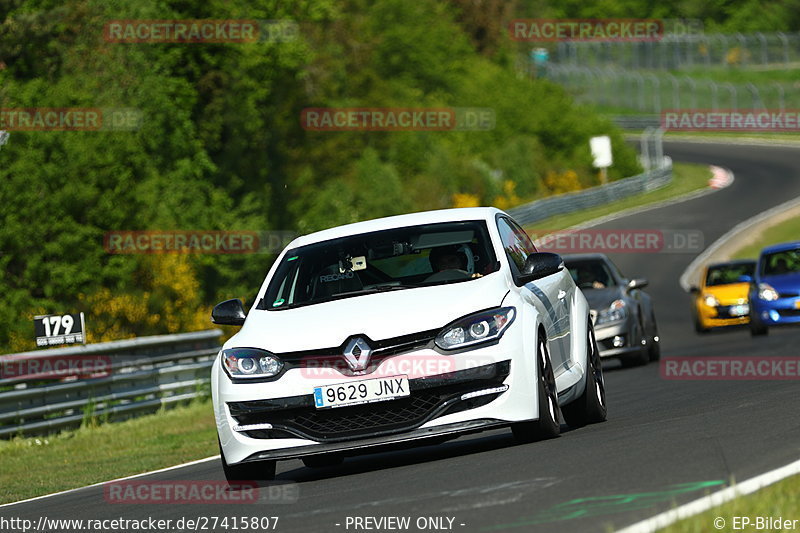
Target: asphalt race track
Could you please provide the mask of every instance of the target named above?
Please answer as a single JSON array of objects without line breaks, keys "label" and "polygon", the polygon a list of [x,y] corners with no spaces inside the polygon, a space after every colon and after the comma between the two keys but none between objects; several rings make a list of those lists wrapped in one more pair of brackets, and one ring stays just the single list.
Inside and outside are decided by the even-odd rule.
[{"label": "asphalt race track", "polygon": [[[52,518],[173,518],[207,516],[280,516],[277,532],[369,531],[348,525],[347,517],[411,517],[409,531],[578,531],[604,531],[625,526],[729,484],[732,479],[742,480],[798,459],[800,444],[797,383],[790,381],[678,381],[661,379],[658,364],[621,370],[615,361],[605,367],[609,421],[573,431],[564,426],[558,439],[526,445],[516,445],[509,430],[468,436],[442,445],[348,459],[343,465],[318,470],[306,469],[299,460],[278,463],[278,483],[290,484],[299,496],[297,503],[201,505],[127,505],[106,503],[102,487],[89,488],[54,497],[0,509],[0,516],[37,519],[42,515]],[[714,164],[731,169],[737,178],[729,188],[691,200],[604,223],[603,228],[701,230],[707,246],[740,221],[800,194],[800,150],[782,147],[757,147],[717,144],[667,143],[665,152],[675,160]],[[767,338],[752,339],[746,329],[698,335],[694,332],[689,312],[689,297],[678,286],[679,277],[695,253],[630,253],[611,256],[626,276],[649,278],[662,340],[662,357],[689,356],[798,356],[800,329],[771,330]],[[222,480],[224,476],[217,460],[142,478],[146,480]],[[451,526],[416,528],[420,517],[452,517]],[[137,454],[136,443],[131,443],[130,453]],[[269,486],[259,489],[267,499]]]}]

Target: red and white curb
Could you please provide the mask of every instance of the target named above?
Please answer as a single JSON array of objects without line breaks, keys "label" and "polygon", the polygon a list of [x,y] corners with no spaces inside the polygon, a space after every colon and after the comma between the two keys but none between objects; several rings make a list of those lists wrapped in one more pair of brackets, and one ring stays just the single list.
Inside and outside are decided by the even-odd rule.
[{"label": "red and white curb", "polygon": [[712,173],[712,177],[709,181],[709,187],[716,189],[721,189],[729,186],[733,183],[734,179],[733,173],[721,167],[711,165],[710,169]]}]

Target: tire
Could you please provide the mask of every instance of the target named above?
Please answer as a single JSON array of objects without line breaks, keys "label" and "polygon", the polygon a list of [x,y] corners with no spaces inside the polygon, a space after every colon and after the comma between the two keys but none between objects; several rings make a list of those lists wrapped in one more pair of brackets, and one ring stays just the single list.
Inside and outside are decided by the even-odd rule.
[{"label": "tire", "polygon": [[572,427],[581,427],[587,424],[603,422],[607,419],[607,411],[602,364],[591,321],[588,326],[587,343],[587,372],[584,389],[580,397],[562,408],[562,414],[566,423]]},{"label": "tire", "polygon": [[303,456],[302,461],[306,467],[313,468],[321,468],[337,466],[343,463],[344,459],[344,455],[330,454],[320,455],[304,457]]},{"label": "tire", "polygon": [[622,365],[626,367],[645,366],[650,360],[649,348],[648,348],[647,344],[641,344],[641,341],[647,339],[640,308],[638,311],[638,331],[639,335],[628,335],[632,342],[634,338],[638,338],[639,349],[632,354],[624,357],[621,360]]},{"label": "tire", "polygon": [[760,323],[755,322],[751,316],[750,327],[750,332],[753,337],[759,336],[763,336],[768,335],[768,327]]},{"label": "tire", "polygon": [[700,317],[695,316],[694,321],[694,328],[697,333],[702,334],[708,333],[710,331],[709,328],[704,327],[701,322],[699,318]]},{"label": "tire", "polygon": [[276,471],[276,460],[241,463],[233,465],[229,465],[225,459],[224,453],[218,441],[220,452],[221,462],[226,479],[229,484],[236,482],[249,481],[271,481],[275,479]]},{"label": "tire", "polygon": [[560,411],[552,365],[543,335],[540,332],[536,357],[538,370],[537,381],[537,388],[539,411],[539,420],[512,424],[512,433],[519,443],[528,443],[557,437],[560,433],[559,415]]},{"label": "tire", "polygon": [[[661,350],[660,343],[660,338],[658,333],[658,329],[657,324],[654,313],[651,313],[651,319],[653,330],[653,334],[651,340],[652,341],[649,348],[649,359],[651,362],[660,360]],[[657,341],[656,337],[659,337]]]}]

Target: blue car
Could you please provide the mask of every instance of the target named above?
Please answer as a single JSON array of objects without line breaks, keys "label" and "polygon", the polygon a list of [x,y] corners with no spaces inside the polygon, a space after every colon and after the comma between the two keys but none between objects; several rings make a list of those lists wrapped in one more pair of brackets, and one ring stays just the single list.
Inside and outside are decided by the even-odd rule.
[{"label": "blue car", "polygon": [[776,245],[764,248],[761,252],[750,293],[750,329],[753,336],[768,334],[768,327],[789,324],[800,324],[800,241]]}]

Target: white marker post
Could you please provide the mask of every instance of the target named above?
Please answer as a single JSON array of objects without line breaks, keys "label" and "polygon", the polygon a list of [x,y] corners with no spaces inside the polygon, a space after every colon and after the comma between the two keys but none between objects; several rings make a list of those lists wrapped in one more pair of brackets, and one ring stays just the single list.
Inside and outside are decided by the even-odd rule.
[{"label": "white marker post", "polygon": [[607,168],[613,164],[613,161],[610,136],[597,136],[590,138],[590,147],[593,158],[593,166],[600,169],[600,178],[601,184],[607,184]]},{"label": "white marker post", "polygon": [[0,147],[1,147],[7,143],[10,135],[7,131],[1,131],[0,129]]}]

